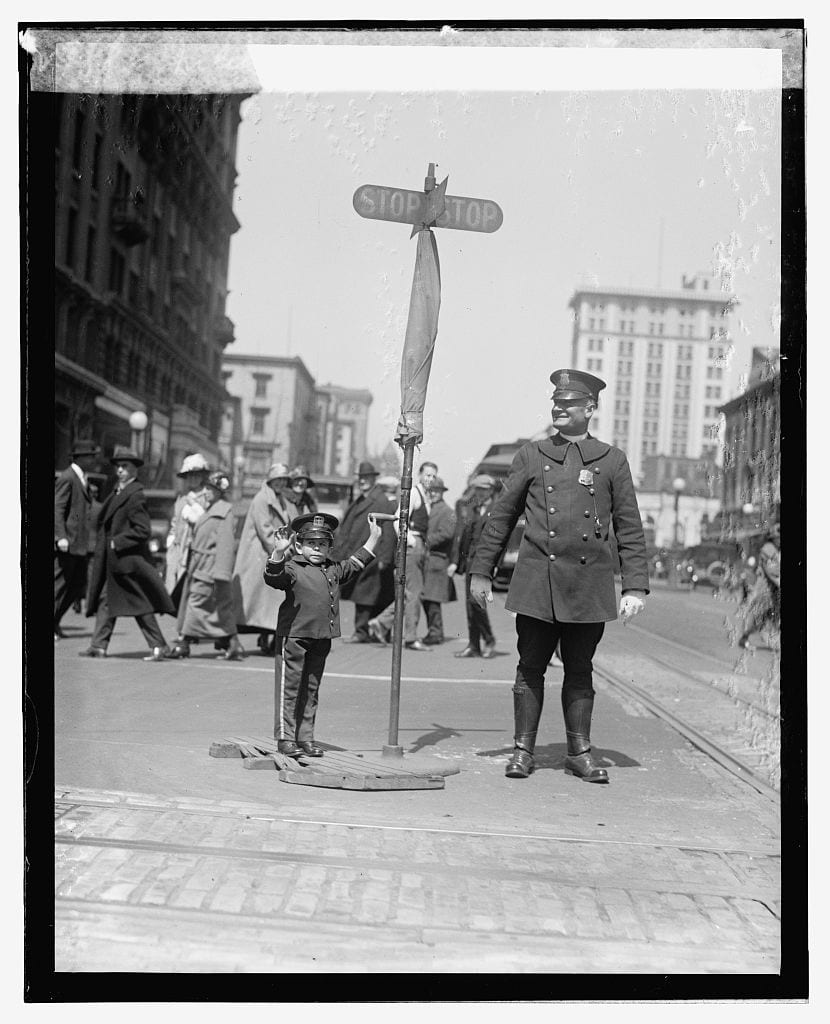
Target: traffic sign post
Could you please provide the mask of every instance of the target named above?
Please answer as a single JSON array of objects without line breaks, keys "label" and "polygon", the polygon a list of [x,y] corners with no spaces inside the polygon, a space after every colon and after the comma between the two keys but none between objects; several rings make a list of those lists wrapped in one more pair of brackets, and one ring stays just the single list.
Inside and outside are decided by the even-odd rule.
[{"label": "traffic sign post", "polygon": [[[434,227],[488,233],[496,232],[503,222],[503,212],[493,200],[446,195],[447,177],[437,186],[434,174],[435,165],[430,162],[423,193],[405,189],[363,184],[353,194],[353,207],[362,218],[414,225],[411,236],[424,232],[420,238],[402,364],[402,411],[395,440],[403,450],[398,539],[395,563],[395,602],[388,743],[382,747],[384,758],[403,758],[403,749],[398,743],[401,665],[406,577],[405,573],[414,448],[422,439],[422,416],[437,325],[440,291],[435,240],[430,231]],[[403,381],[409,364],[415,367],[411,380]],[[428,238],[430,245],[421,244]]]}]

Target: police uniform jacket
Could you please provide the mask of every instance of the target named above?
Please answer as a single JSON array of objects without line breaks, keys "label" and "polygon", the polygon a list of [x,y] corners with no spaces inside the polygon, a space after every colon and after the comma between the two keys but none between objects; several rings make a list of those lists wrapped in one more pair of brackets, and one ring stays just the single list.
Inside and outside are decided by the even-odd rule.
[{"label": "police uniform jacket", "polygon": [[339,586],[360,573],[375,557],[363,547],[347,559],[340,561],[327,560],[319,565],[314,565],[299,555],[282,562],[265,562],[264,581],[269,586],[287,593],[279,609],[275,635],[315,639],[329,639],[341,636],[339,610]]},{"label": "police uniform jacket", "polygon": [[547,439],[528,442],[516,453],[502,493],[493,505],[468,571],[490,576],[519,517],[525,512],[526,524],[505,606],[510,611],[547,621],[588,622],[612,621],[618,616],[610,535],[613,529],[621,564],[622,590],[648,591],[647,559],[642,524],[627,458],[621,450],[592,437],[572,443],[558,433]]}]

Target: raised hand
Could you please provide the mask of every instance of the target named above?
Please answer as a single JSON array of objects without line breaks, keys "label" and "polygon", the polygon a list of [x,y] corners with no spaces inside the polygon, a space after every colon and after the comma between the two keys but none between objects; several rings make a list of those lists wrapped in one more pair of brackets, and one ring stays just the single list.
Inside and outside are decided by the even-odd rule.
[{"label": "raised hand", "polygon": [[273,555],[281,555],[291,546],[291,531],[289,527],[284,526],[279,528],[275,531]]}]

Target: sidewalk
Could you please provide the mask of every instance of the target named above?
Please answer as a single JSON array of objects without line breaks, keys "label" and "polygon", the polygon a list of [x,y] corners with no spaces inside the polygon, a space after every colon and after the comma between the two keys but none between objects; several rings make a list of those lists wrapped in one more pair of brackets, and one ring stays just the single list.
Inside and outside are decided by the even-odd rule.
[{"label": "sidewalk", "polygon": [[[566,775],[556,669],[552,669],[538,747],[539,769],[527,781],[506,780],[502,772],[512,745],[512,621],[499,600],[493,623],[505,654],[489,661],[452,659],[462,643],[447,643],[430,655],[404,652],[399,739],[406,751],[426,753],[461,768],[440,791],[352,792],[282,784],[274,771],[246,771],[239,760],[209,758],[209,743],[232,735],[270,735],[273,709],[273,664],[256,654],[237,665],[215,660],[210,645],[196,648],[189,662],[144,664],[142,640],[132,620],[121,620],[107,660],[77,659],[81,636],[56,643],[57,921],[58,970],[118,970],[117,962],[141,964],[131,970],[336,971],[618,971],[774,973],[778,970],[778,811],[774,805],[727,775],[665,725],[599,683],[595,732],[597,752],[609,760],[610,786],[590,786]],[[390,648],[335,643],[322,691],[317,738],[336,747],[376,753],[387,740]],[[448,635],[462,632],[463,606],[444,606]],[[89,621],[67,617],[68,631]]]}]

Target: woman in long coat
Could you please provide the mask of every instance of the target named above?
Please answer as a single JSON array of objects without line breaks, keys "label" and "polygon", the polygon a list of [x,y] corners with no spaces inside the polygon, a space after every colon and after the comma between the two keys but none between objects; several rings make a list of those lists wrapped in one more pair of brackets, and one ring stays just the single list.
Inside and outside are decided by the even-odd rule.
[{"label": "woman in long coat", "polygon": [[185,457],[177,476],[183,481],[186,490],[176,498],[173,515],[167,539],[165,567],[165,585],[175,604],[178,605],[195,523],[202,513],[207,502],[205,484],[210,471],[208,463],[202,454],[196,453]]},{"label": "woman in long coat", "polygon": [[175,614],[175,608],[152,561],[148,544],[152,531],[142,487],[136,479],[137,469],[144,463],[133,451],[117,447],[111,462],[115,466],[118,486],[104,502],[98,519],[96,548],[90,572],[86,608],[86,616],[97,615],[90,647],[80,653],[84,656],[105,657],[116,619],[121,616],[135,617],[144,636],[153,653],[145,660],[161,661],[168,649],[153,613]]},{"label": "woman in long coat", "polygon": [[428,630],[422,642],[429,646],[438,645],[444,642],[443,622],[441,604],[456,599],[454,584],[448,574],[456,529],[456,516],[442,497],[446,489],[440,477],[434,477],[428,488],[430,505],[424,573],[424,583],[421,600],[427,620]]},{"label": "woman in long coat", "polygon": [[264,563],[273,550],[276,531],[290,524],[294,506],[286,503],[282,493],[288,482],[289,472],[286,465],[273,464],[260,490],[252,499],[243,526],[234,566],[232,582],[236,621],[240,632],[259,632],[259,646],[263,653],[272,655],[277,614],[285,592],[266,587],[263,576]]},{"label": "woman in long coat", "polygon": [[300,515],[316,512],[317,508],[316,499],[309,489],[314,487],[314,482],[308,474],[304,466],[300,465],[292,469],[289,475],[288,485],[283,489],[283,496],[289,504],[290,520]]},{"label": "woman in long coat", "polygon": [[201,639],[227,641],[227,648],[218,656],[231,660],[241,660],[244,652],[238,638],[233,604],[231,583],[234,561],[234,522],[231,504],[224,497],[230,485],[228,477],[219,471],[210,475],[207,482],[208,506],[195,525],[190,547],[190,553],[179,610],[178,623],[180,636],[170,656],[178,659],[190,656],[190,641]]},{"label": "woman in long coat", "polygon": [[[394,599],[392,576],[396,535],[391,522],[382,522],[381,541],[374,560],[357,576],[341,586],[340,597],[355,602],[354,632],[344,640],[350,643],[370,643],[371,639],[368,629],[368,621]],[[394,512],[386,493],[376,482],[378,474],[372,463],[363,461],[358,468],[358,496],[349,506],[336,532],[331,557],[335,562],[346,558],[362,547],[369,536],[368,514],[377,512],[387,514]]]}]

